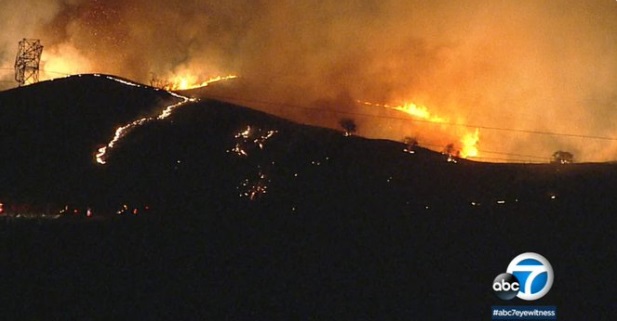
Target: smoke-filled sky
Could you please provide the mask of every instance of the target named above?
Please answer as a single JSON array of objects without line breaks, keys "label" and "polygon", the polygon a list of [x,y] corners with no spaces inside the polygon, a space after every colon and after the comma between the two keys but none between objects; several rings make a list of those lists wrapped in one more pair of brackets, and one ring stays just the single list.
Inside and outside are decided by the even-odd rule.
[{"label": "smoke-filled sky", "polygon": [[[146,83],[150,81],[154,72],[159,78],[188,73],[203,79],[222,74],[238,74],[247,89],[245,96],[255,100],[285,103],[269,109],[306,122],[334,126],[340,117],[356,118],[359,135],[399,140],[405,136],[413,136],[433,149],[476,129],[472,127],[435,125],[389,118],[394,115],[406,118],[402,113],[357,104],[356,100],[393,104],[412,102],[426,106],[430,112],[452,123],[504,129],[480,128],[479,153],[484,158],[539,160],[528,156],[548,158],[556,150],[569,150],[580,161],[617,160],[617,141],[533,134],[508,130],[513,129],[609,137],[617,136],[617,0],[424,1],[416,0],[324,0],[318,1],[198,0],[171,1],[167,0],[1,0],[0,5],[0,69],[0,88],[11,86],[12,70],[18,41],[24,37],[41,39],[44,46],[42,79],[65,73],[99,72],[115,74]],[[356,113],[386,116],[381,118],[314,112],[298,109],[296,105]]]}]

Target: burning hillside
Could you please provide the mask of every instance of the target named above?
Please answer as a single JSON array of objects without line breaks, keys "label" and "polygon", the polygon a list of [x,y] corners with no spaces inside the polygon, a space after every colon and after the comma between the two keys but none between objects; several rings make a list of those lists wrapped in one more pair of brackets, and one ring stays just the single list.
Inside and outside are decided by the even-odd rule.
[{"label": "burning hillside", "polygon": [[[462,131],[458,128],[452,128],[453,123],[447,118],[435,115],[430,112],[426,106],[419,106],[413,103],[407,103],[400,105],[377,104],[369,102],[359,101],[359,103],[369,106],[380,107],[395,110],[411,116],[414,120],[428,123],[436,125],[442,125],[441,130],[446,132],[442,134],[445,137],[452,136],[451,131],[448,135],[448,130]],[[471,158],[479,156],[479,153],[477,145],[479,141],[479,130],[475,128],[475,131],[463,132],[456,143],[456,145],[452,144],[454,150],[448,150],[447,153],[452,153],[457,156],[464,158]]]},{"label": "burning hillside", "polygon": [[[473,320],[490,317],[488,307],[496,302],[488,282],[497,271],[471,268],[471,281],[461,281],[463,291],[426,293],[427,279],[442,288],[452,285],[442,275],[457,275],[472,249],[477,250],[473,258],[482,265],[494,265],[496,252],[517,252],[539,247],[562,272],[574,265],[585,271],[595,268],[599,256],[607,267],[575,292],[554,290],[544,299],[559,305],[561,314],[578,318],[611,319],[609,310],[585,308],[584,298],[594,294],[609,280],[616,261],[609,256],[617,206],[613,187],[617,181],[616,164],[489,164],[463,160],[448,162],[449,157],[414,145],[413,154],[402,143],[344,135],[342,131],[302,125],[244,107],[209,99],[194,101],[184,96],[108,75],[81,75],[0,92],[0,148],[7,157],[0,158],[0,227],[9,284],[5,302],[22,315],[54,308],[55,316],[102,314],[112,320],[119,309],[134,309],[138,299],[137,314],[160,315],[160,300],[172,289],[165,313],[176,316],[180,307],[190,316],[226,310],[222,315],[212,315],[212,319],[260,317],[310,315],[318,306],[325,319],[358,319],[386,306],[388,315],[403,319],[411,314],[428,320],[440,316]],[[417,106],[405,108],[429,120],[445,116]],[[206,295],[223,299],[216,302],[193,300],[197,283]],[[563,250],[564,244],[583,249],[584,260]],[[599,295],[601,305],[611,305],[611,295]],[[127,289],[134,289],[126,300],[108,300],[126,294]],[[106,144],[105,154],[93,155],[99,145]],[[181,283],[169,275],[182,275],[187,282]],[[41,267],[65,273],[41,273]],[[161,291],[155,296],[142,296],[153,289]],[[272,298],[290,305],[271,305]],[[435,273],[435,261],[440,261],[440,273]],[[454,302],[444,311],[443,301]],[[238,301],[250,308],[238,310]],[[96,155],[105,165],[92,161]],[[48,295],[50,288],[60,295]],[[381,111],[401,113],[381,107]]]},{"label": "burning hillside", "polygon": [[235,75],[217,76],[211,77],[205,80],[199,80],[198,76],[190,74],[186,74],[181,76],[179,75],[174,76],[166,80],[160,79],[154,76],[151,81],[151,86],[171,91],[180,91],[201,88],[217,82],[235,79],[239,77]]},{"label": "burning hillside", "polygon": [[[549,157],[556,150],[569,150],[581,161],[615,160],[617,153],[617,135],[612,121],[616,102],[617,11],[611,1],[509,2],[487,3],[475,0],[463,5],[455,0],[438,2],[389,0],[377,2],[357,1],[343,3],[331,0],[301,3],[257,2],[244,0],[184,2],[155,1],[50,1],[33,7],[28,1],[6,0],[0,5],[2,34],[0,41],[0,80],[6,89],[12,81],[13,54],[18,40],[28,36],[40,39],[45,47],[41,61],[41,80],[72,74],[94,72],[118,75],[148,84],[153,73],[161,79],[154,85],[170,90],[180,90],[207,85],[212,77],[220,75],[240,75],[250,86],[232,98],[258,100],[265,111],[276,113],[282,104],[312,107],[318,102],[331,113],[295,112],[298,120],[333,127],[345,113],[358,113],[356,99],[400,105],[408,100],[425,105],[432,116],[444,118],[454,125],[443,133],[433,125],[422,132],[423,140],[455,145],[467,157],[500,157],[507,161],[526,154],[527,161]],[[408,135],[409,127],[396,120],[364,117],[359,127],[360,135],[398,140]],[[481,147],[476,151],[470,146],[481,137]],[[418,120],[420,111],[407,106],[405,113],[414,112]]]}]

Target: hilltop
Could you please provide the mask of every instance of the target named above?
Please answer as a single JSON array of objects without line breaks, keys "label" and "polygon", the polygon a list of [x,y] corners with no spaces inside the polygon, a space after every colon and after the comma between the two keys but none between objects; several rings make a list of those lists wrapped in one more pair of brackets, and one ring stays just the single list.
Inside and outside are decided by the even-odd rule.
[{"label": "hilltop", "polygon": [[[191,200],[199,202],[209,198],[235,201],[243,181],[267,183],[268,189],[265,201],[283,204],[322,202],[325,195],[335,195],[377,203],[418,208],[480,204],[492,206],[498,201],[515,202],[539,202],[558,195],[580,197],[591,190],[585,187],[585,182],[593,182],[595,189],[590,196],[598,197],[609,190],[614,177],[614,164],[539,165],[478,163],[459,159],[457,163],[448,163],[443,155],[418,147],[413,154],[403,153],[404,145],[396,142],[344,136],[338,131],[298,124],[243,107],[208,99],[188,104],[176,110],[169,119],[148,123],[130,132],[110,154],[110,164],[101,167],[93,161],[98,148],[108,143],[117,128],[141,117],[157,115],[166,106],[180,100],[167,92],[106,75],[82,75],[37,84],[0,93],[1,147],[5,156],[0,171],[5,180],[0,195],[46,202],[88,202],[99,204],[119,202],[119,198],[138,198],[142,201],[157,200],[172,207],[178,190],[201,190],[210,192]],[[247,155],[232,151],[239,144],[245,147]],[[247,137],[236,137],[248,128]],[[270,131],[272,136],[255,143]],[[262,198],[260,192],[253,199]]]},{"label": "hilltop", "polygon": [[[157,221],[112,221],[100,226],[66,225],[38,227],[33,233],[30,225],[0,230],[3,243],[23,249],[9,261],[11,285],[34,301],[51,300],[61,306],[75,298],[87,299],[72,307],[72,315],[86,315],[90,309],[144,314],[138,307],[158,306],[165,313],[183,312],[218,319],[258,318],[347,319],[364,316],[373,319],[487,319],[490,306],[505,304],[492,296],[489,282],[505,269],[512,256],[527,251],[537,251],[549,258],[555,270],[555,287],[540,303],[558,306],[560,318],[606,318],[613,301],[608,289],[617,263],[611,237],[615,230],[617,164],[492,164],[462,160],[450,163],[444,155],[419,147],[407,154],[402,143],[344,135],[339,131],[299,124],[252,109],[206,98],[181,105],[166,119],[147,122],[134,128],[112,149],[105,165],[95,163],[96,150],[109,142],[118,127],[145,116],[154,116],[182,99],[167,92],[102,75],[83,75],[0,92],[0,147],[2,151],[0,196],[6,202],[27,202],[57,206],[67,203],[93,207],[105,217],[123,203],[147,205],[156,213]],[[41,281],[32,281],[29,276],[40,266],[46,267]],[[77,275],[81,275],[74,289],[63,284]],[[52,298],[47,300],[40,290],[53,288]],[[132,286],[121,275],[130,271]],[[64,315],[50,304],[52,314]],[[597,309],[585,305],[592,299]],[[128,297],[125,301],[109,298]]]}]

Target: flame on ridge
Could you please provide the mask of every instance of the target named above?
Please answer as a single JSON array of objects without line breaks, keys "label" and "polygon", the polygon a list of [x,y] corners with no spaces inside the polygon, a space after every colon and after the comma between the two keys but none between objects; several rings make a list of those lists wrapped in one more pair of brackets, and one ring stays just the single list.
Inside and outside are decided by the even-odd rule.
[{"label": "flame on ridge", "polygon": [[[96,163],[103,165],[107,163],[108,154],[110,150],[114,148],[119,141],[124,137],[133,129],[151,121],[162,120],[170,116],[175,109],[189,102],[197,101],[196,99],[183,96],[172,92],[168,92],[173,96],[182,100],[180,102],[167,106],[160,114],[154,117],[144,117],[133,121],[117,128],[113,137],[108,144],[98,149],[95,157]],[[108,76],[107,78],[127,85],[141,87],[141,85],[122,80],[117,78]]]},{"label": "flame on ridge", "polygon": [[199,81],[197,76],[191,75],[177,75],[170,79],[166,81],[157,80],[158,83],[154,85],[169,91],[186,90],[198,88],[205,87],[213,83],[238,78],[238,75],[229,74],[231,75],[212,77],[204,81]]},{"label": "flame on ridge", "polygon": [[[449,124],[449,120],[440,116],[435,115],[430,112],[426,106],[421,105],[417,105],[413,103],[405,103],[401,105],[397,105],[381,104],[364,101],[356,101],[364,105],[392,109],[409,115],[417,119],[436,124]],[[479,152],[477,145],[480,139],[480,134],[477,128],[472,132],[468,132],[462,135],[459,140],[460,146],[457,155],[463,158],[471,158],[479,156]]]},{"label": "flame on ridge", "polygon": [[[169,82],[164,83],[154,77],[151,85],[164,89],[171,95],[182,100],[179,103],[173,104],[166,107],[159,115],[152,117],[144,117],[133,121],[117,128],[112,139],[104,146],[100,147],[97,151],[95,158],[97,163],[103,165],[107,163],[108,154],[124,136],[134,128],[141,126],[146,123],[157,120],[162,120],[170,116],[175,109],[189,102],[197,101],[196,99],[177,94],[171,91],[180,90],[184,90],[203,87],[207,86],[212,83],[238,78],[234,75],[228,75],[224,76],[218,76],[210,78],[202,82],[197,82],[197,77],[191,76],[177,76]],[[141,87],[141,85],[123,80],[115,77],[108,76],[108,78],[126,85]]]}]

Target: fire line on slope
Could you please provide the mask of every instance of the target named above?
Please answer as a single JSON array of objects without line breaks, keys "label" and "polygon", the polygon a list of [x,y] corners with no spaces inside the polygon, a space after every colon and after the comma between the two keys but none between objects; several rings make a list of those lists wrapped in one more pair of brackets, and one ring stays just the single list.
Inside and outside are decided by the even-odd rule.
[{"label": "fire line on slope", "polygon": [[[170,116],[175,109],[189,102],[197,101],[197,99],[187,97],[170,91],[166,91],[171,95],[182,100],[180,102],[167,106],[159,115],[152,117],[144,117],[133,121],[116,129],[114,136],[105,146],[99,148],[96,154],[95,159],[98,164],[102,165],[106,164],[108,159],[110,150],[112,150],[122,138],[126,136],[132,129],[153,121],[162,120]],[[142,87],[141,85],[109,76],[107,78],[121,83],[127,85],[138,87]]]}]

